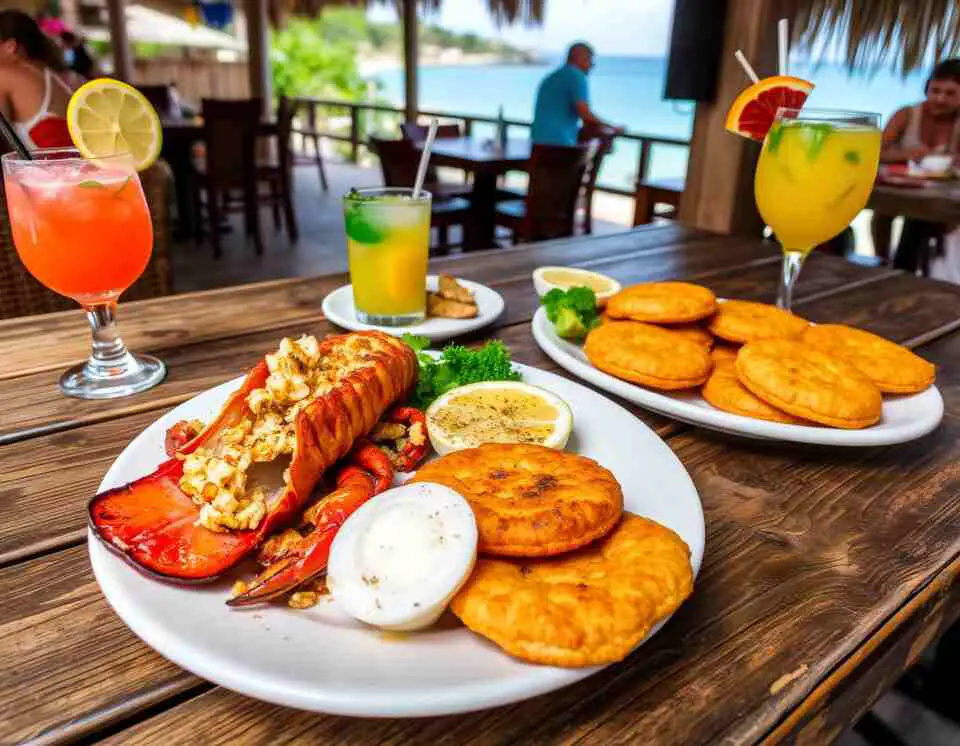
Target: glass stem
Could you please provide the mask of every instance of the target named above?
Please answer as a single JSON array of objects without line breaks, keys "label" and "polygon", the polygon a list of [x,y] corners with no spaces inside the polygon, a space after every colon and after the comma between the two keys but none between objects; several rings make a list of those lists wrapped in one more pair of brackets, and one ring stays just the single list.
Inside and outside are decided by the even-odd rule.
[{"label": "glass stem", "polygon": [[784,254],[781,280],[778,293],[777,306],[787,311],[791,310],[793,293],[794,287],[806,255],[804,252],[789,250],[784,250]]},{"label": "glass stem", "polygon": [[116,315],[116,300],[87,307],[85,310],[92,334],[92,352],[87,364],[91,374],[105,377],[128,371],[131,365],[136,361],[130,356],[124,343],[120,336]]}]

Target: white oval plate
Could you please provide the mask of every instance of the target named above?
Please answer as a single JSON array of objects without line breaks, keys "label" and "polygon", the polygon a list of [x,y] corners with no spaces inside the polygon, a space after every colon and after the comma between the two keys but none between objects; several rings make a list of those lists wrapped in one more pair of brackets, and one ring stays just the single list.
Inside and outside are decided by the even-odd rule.
[{"label": "white oval plate", "polygon": [[848,446],[874,446],[896,444],[916,439],[934,430],[943,418],[944,406],[940,391],[934,385],[922,393],[906,396],[884,396],[882,418],[878,424],[861,430],[848,430],[826,427],[785,424],[750,418],[718,410],[704,400],[697,391],[670,393],[660,392],[616,378],[594,367],[585,356],[582,347],[558,337],[541,306],[537,311],[532,322],[533,336],[541,349],[560,366],[583,380],[642,407],[677,420],[719,431],[753,438],[812,444]]},{"label": "white oval plate", "polygon": [[[352,285],[343,286],[329,293],[322,302],[322,310],[327,319],[336,324],[351,331],[378,330],[396,336],[402,336],[405,332],[426,337],[435,342],[450,339],[479,329],[495,321],[503,312],[505,304],[500,293],[485,285],[457,277],[457,281],[473,292],[478,308],[478,316],[468,319],[458,319],[431,317],[419,324],[402,327],[391,327],[367,324],[362,322],[357,318],[352,289]],[[427,290],[437,291],[438,275],[427,275]]]},{"label": "white oval plate", "polygon": [[[470,632],[448,614],[435,627],[403,637],[386,636],[347,617],[329,597],[310,610],[294,611],[278,605],[234,610],[224,604],[235,576],[203,586],[177,586],[148,578],[89,534],[90,561],[103,593],[123,621],[150,646],[182,668],[238,692],[284,706],[342,715],[388,717],[434,716],[475,710],[511,703],[566,686],[597,672],[600,668],[565,669],[525,663],[509,657],[488,641]],[[694,573],[699,570],[704,548],[704,521],[699,497],[689,475],[668,446],[651,430],[621,406],[578,383],[519,364],[524,380],[547,388],[565,399],[574,411],[575,430],[567,449],[593,458],[613,472],[622,485],[627,509],[656,520],[676,531],[689,545]],[[128,445],[106,474],[99,490],[115,487],[152,471],[163,459],[163,432],[178,419],[210,419],[242,379],[236,379],[200,394],[151,424]]]}]

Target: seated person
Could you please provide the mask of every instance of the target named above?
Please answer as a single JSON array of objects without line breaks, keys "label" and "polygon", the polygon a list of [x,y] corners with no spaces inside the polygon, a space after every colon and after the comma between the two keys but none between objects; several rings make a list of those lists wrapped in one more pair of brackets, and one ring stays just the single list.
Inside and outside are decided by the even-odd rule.
[{"label": "seated person", "polygon": [[566,62],[548,74],[539,85],[536,98],[534,118],[531,130],[531,141],[536,144],[567,146],[576,146],[580,120],[586,125],[612,129],[617,135],[625,130],[621,127],[613,127],[593,113],[589,105],[587,75],[593,67],[594,52],[589,45],[578,41],[569,48]]},{"label": "seated person", "polygon": [[[882,136],[881,163],[902,163],[921,160],[924,156],[934,153],[956,153],[960,144],[960,59],[948,59],[937,64],[926,84],[924,102],[899,109],[886,125]],[[939,241],[945,231],[946,226],[921,220],[906,219],[894,262],[895,267],[913,272],[925,262],[932,241]],[[875,215],[873,223],[874,242],[879,256],[887,258],[890,235],[890,217]]]},{"label": "seated person", "polygon": [[66,121],[66,109],[72,90],[60,76],[65,70],[59,48],[40,29],[37,24],[29,15],[17,10],[1,10],[0,15],[0,110],[13,125],[21,139],[28,148],[73,147]]}]

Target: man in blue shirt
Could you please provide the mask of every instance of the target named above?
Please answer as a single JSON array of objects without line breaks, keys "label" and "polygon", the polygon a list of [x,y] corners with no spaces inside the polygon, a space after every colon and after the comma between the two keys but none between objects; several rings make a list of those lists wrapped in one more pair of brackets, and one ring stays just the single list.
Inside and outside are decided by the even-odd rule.
[{"label": "man in blue shirt", "polygon": [[569,48],[566,63],[553,71],[543,79],[538,89],[531,133],[532,142],[539,144],[576,146],[579,122],[599,128],[607,128],[622,134],[623,127],[613,127],[595,115],[589,107],[588,96],[587,75],[593,67],[594,52],[590,46],[579,41]]}]

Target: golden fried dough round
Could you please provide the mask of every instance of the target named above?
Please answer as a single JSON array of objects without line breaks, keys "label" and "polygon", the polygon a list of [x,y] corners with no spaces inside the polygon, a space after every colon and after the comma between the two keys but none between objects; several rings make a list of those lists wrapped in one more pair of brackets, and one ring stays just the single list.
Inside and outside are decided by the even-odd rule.
[{"label": "golden fried dough round", "polygon": [[707,379],[711,366],[710,356],[706,347],[682,337],[667,329],[640,322],[628,321],[616,321],[601,325],[588,334],[583,351],[595,367],[619,378],[654,388],[668,390],[690,388],[700,385]]},{"label": "golden fried dough round", "polygon": [[607,312],[610,317],[655,323],[683,323],[696,321],[707,317],[714,313],[717,303],[713,292],[702,286],[680,282],[652,282],[643,283],[625,288],[611,298],[607,305]]},{"label": "golden fried dough round", "polygon": [[882,404],[881,393],[874,383],[851,364],[840,358],[815,350],[800,342],[787,340],[763,340],[749,343],[740,350],[735,365],[738,378],[753,393],[775,407],[795,416],[823,424],[846,429],[857,429],[873,425],[880,419]]},{"label": "golden fried dough round", "polygon": [[916,393],[924,390],[935,381],[935,366],[904,347],[872,333],[844,325],[826,324],[811,326],[803,333],[802,341],[813,348],[842,358],[851,363],[875,383],[882,393]]},{"label": "golden fried dough round", "polygon": [[620,485],[611,473],[589,458],[537,445],[523,444],[487,444],[446,455],[423,466],[412,481],[441,483],[460,493],[470,504],[476,519],[479,533],[478,550],[481,554],[526,557],[550,556],[579,548],[607,533],[622,515],[623,497]]},{"label": "golden fried dough round", "polygon": [[711,351],[711,359],[715,365],[726,362],[731,363],[735,362],[740,347],[729,344],[716,344]]},{"label": "golden fried dough round", "polygon": [[471,576],[449,606],[468,628],[494,642],[509,654],[526,661],[559,666],[574,667],[612,663],[625,658],[655,624],[676,610],[692,591],[693,577],[688,546],[677,534],[654,521],[627,513],[608,536],[574,553],[555,558],[531,560],[479,559]]},{"label": "golden fried dough round", "polygon": [[715,339],[708,331],[698,324],[678,324],[680,325],[666,326],[664,328],[704,347],[709,350],[713,347]]},{"label": "golden fried dough round", "polygon": [[730,342],[743,343],[764,339],[798,339],[809,325],[807,321],[791,313],[767,304],[737,300],[729,300],[718,304],[717,312],[709,321],[707,327],[712,334]]},{"label": "golden fried dough round", "polygon": [[741,384],[737,376],[735,365],[736,351],[731,358],[726,350],[718,357],[714,356],[714,367],[707,381],[701,390],[701,394],[706,401],[718,409],[735,414],[752,418],[791,424],[799,424],[799,420],[762,400]]}]

